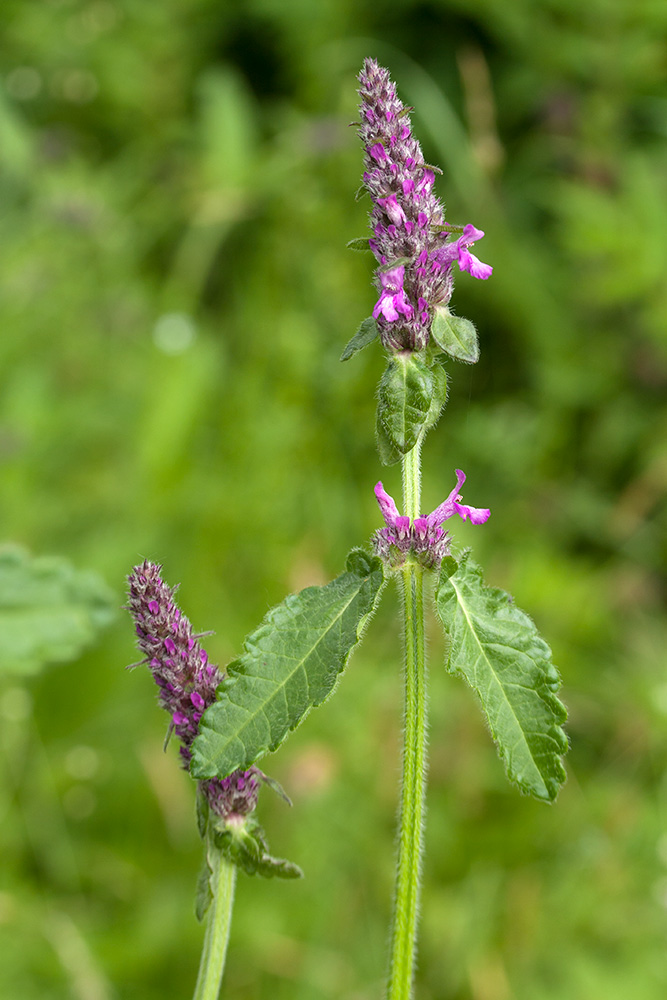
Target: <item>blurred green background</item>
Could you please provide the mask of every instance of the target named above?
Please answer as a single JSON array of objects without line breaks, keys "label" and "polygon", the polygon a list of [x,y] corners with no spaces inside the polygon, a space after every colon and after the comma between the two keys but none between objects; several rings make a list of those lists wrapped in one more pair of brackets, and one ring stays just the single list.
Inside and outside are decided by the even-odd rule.
[{"label": "blurred green background", "polygon": [[[424,508],[430,510],[453,488],[455,467],[466,470],[465,502],[493,508],[487,526],[455,525],[457,543],[472,544],[490,582],[512,591],[552,643],[570,710],[569,781],[554,808],[527,800],[508,786],[471,694],[444,673],[442,643],[432,627],[432,756],[417,998],[431,1000],[659,1000],[667,990],[667,703],[664,522],[667,479],[667,5],[653,0],[423,0],[322,0],[4,0],[2,18],[0,117],[1,292],[0,521],[4,539],[99,572],[123,602],[124,575],[143,555],[161,561],[195,627],[216,630],[206,643],[214,661],[226,663],[269,607],[291,590],[337,575],[350,545],[363,543],[380,522],[371,487],[380,478],[398,495],[399,471],[380,469],[373,442],[374,390],[384,364],[377,344],[343,366],[339,352],[374,304],[371,258],[344,249],[366,230],[366,201],[354,202],[362,161],[355,130],[355,76],[366,54],[390,67],[429,161],[444,168],[438,183],[450,220],[486,230],[477,254],[496,269],[486,284],[460,275],[453,305],[479,325],[483,357],[473,368],[452,364],[449,407],[425,448]],[[192,783],[162,746],[166,726],[148,672],[123,670],[136,656],[130,622],[121,613],[80,660],[1,682],[0,996],[18,1000],[161,1000],[191,995],[202,936],[192,910],[200,847],[194,825]],[[302,865],[307,879],[295,885],[240,879],[224,997],[252,1000],[370,1000],[381,995],[391,894],[401,694],[395,593],[390,590],[337,692],[265,765],[295,800],[293,810],[266,791],[258,809],[274,852]]]}]

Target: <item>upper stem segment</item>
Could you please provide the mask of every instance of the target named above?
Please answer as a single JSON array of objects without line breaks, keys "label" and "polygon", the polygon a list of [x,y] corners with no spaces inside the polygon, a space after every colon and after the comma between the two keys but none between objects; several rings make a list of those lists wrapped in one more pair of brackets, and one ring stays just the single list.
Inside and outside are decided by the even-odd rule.
[{"label": "upper stem segment", "polygon": [[[414,968],[421,875],[426,759],[427,700],[423,592],[423,567],[408,560],[401,570],[404,603],[405,645],[405,703],[403,772],[394,909],[388,990],[388,1000],[407,1000],[411,996]],[[418,517],[420,498],[420,459],[418,445],[403,459],[404,489],[404,509],[411,518]]]},{"label": "upper stem segment", "polygon": [[211,884],[213,896],[207,916],[207,922],[204,942],[193,1000],[217,1000],[223,975],[230,930],[237,869],[235,865],[226,859],[218,849],[211,847],[208,856],[213,869]]}]

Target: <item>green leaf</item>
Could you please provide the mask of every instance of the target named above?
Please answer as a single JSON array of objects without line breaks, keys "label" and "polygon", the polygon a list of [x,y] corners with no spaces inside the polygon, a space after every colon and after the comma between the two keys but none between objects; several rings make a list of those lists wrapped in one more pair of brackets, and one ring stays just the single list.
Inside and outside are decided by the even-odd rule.
[{"label": "green leaf", "polygon": [[213,894],[211,886],[211,877],[213,873],[209,858],[208,845],[205,851],[197,881],[195,900],[195,914],[198,921],[202,922],[211,904],[213,898]]},{"label": "green leaf", "polygon": [[413,258],[406,256],[402,256],[391,260],[377,267],[377,273],[382,273],[393,270],[395,267],[404,266],[413,262]]},{"label": "green leaf", "polygon": [[38,672],[45,664],[73,659],[96,638],[97,633],[114,617],[117,597],[95,573],[75,570],[66,560],[55,557],[33,557],[20,547],[8,546],[0,549],[0,631],[2,638],[0,645],[0,673],[31,674]]},{"label": "green leaf", "polygon": [[426,432],[436,425],[443,410],[446,404],[447,396],[447,380],[446,373],[442,365],[436,362],[431,370],[433,377],[433,395],[430,408],[424,426],[424,431]]},{"label": "green leaf", "polygon": [[479,347],[476,329],[472,322],[462,317],[452,315],[445,306],[435,308],[435,313],[431,328],[431,337],[440,349],[455,359],[470,363],[476,363],[479,358]]},{"label": "green leaf", "polygon": [[385,435],[389,446],[402,454],[411,451],[427,421],[430,412],[434,390],[434,377],[432,371],[419,356],[407,353],[394,355],[390,360],[379,384],[377,421]]},{"label": "green leaf", "polygon": [[381,463],[386,466],[390,466],[399,462],[402,457],[401,453],[392,442],[379,417],[379,408],[376,418],[376,443]]},{"label": "green leaf", "polygon": [[[369,237],[364,237],[362,238],[355,238],[347,242],[346,248],[356,251],[370,251],[369,242]],[[366,189],[361,188],[362,191]]]},{"label": "green leaf", "polygon": [[356,333],[346,346],[340,358],[340,361],[346,361],[376,339],[378,335],[378,328],[375,320],[372,316],[365,319],[360,325]]},{"label": "green leaf", "polygon": [[298,866],[284,859],[274,857],[268,853],[268,847],[261,828],[254,816],[250,815],[240,822],[231,823],[214,833],[214,844],[228,860],[234,863],[250,876],[258,875],[265,878],[276,877],[286,879],[303,878],[303,872]]},{"label": "green leaf", "polygon": [[246,769],[268,751],[275,750],[311,709],[321,704],[331,693],[374,608],[384,582],[382,562],[358,549],[349,553],[346,572],[325,586],[313,586],[291,596],[269,612],[262,625],[246,639],[244,654],[227,668],[229,675],[218,688],[218,699],[202,716],[199,734],[193,745],[192,774],[199,778],[225,776],[238,769]]},{"label": "green leaf", "polygon": [[551,660],[551,649],[538,633],[532,620],[514,605],[511,596],[502,590],[485,586],[480,569],[465,552],[459,563],[451,557],[443,561],[436,597],[436,609],[449,638],[448,671],[463,676],[478,695],[508,775],[522,790],[542,800],[553,801],[566,777],[560,755],[567,750],[567,739],[561,727],[567,711],[556,695],[560,685],[559,675]]},{"label": "green leaf", "polygon": [[196,796],[196,814],[197,826],[200,837],[204,840],[208,824],[210,809],[208,800],[202,789],[201,783],[198,782]]}]

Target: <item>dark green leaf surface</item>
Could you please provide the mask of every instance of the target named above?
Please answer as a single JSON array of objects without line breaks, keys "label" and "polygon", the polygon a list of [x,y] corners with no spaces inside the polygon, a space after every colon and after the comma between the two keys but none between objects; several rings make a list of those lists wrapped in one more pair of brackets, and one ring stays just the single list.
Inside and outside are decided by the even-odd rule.
[{"label": "dark green leaf surface", "polygon": [[375,319],[372,316],[365,319],[360,325],[357,331],[348,343],[341,355],[340,361],[346,361],[376,339],[378,335],[378,331]]},{"label": "dark green leaf surface", "polygon": [[391,358],[379,384],[377,418],[391,446],[403,455],[412,450],[428,418],[431,409],[434,387],[433,373],[421,358],[415,355],[399,354]]},{"label": "dark green leaf surface", "polygon": [[77,656],[95,637],[98,631],[110,621],[114,613],[117,598],[96,574],[77,570],[64,559],[52,557],[34,557],[19,547],[12,546],[0,550],[0,668],[0,673],[33,674],[47,663],[69,660]]},{"label": "dark green leaf surface", "polygon": [[270,612],[261,626],[245,640],[245,653],[227,668],[229,675],[218,689],[218,699],[202,716],[199,735],[193,745],[192,774],[199,778],[224,776],[239,768],[246,768],[268,751],[276,748],[313,707],[320,705],[330,694],[373,609],[384,581],[381,561],[359,550],[353,550],[348,557],[346,572],[327,585],[310,587],[288,598]]},{"label": "dark green leaf surface", "polygon": [[514,605],[510,596],[502,590],[485,586],[480,569],[465,552],[458,564],[451,558],[444,560],[436,596],[436,608],[449,639],[448,671],[462,675],[478,695],[509,778],[538,799],[552,801],[566,777],[560,756],[567,750],[567,740],[561,726],[566,718],[566,711],[556,694],[560,684],[558,673],[551,661],[551,650],[538,633],[531,619]]},{"label": "dark green leaf surface", "polygon": [[479,346],[476,328],[472,322],[462,317],[455,316],[450,313],[447,307],[435,308],[435,313],[431,328],[431,336],[433,340],[441,350],[456,359],[469,363],[476,363],[479,358]]}]

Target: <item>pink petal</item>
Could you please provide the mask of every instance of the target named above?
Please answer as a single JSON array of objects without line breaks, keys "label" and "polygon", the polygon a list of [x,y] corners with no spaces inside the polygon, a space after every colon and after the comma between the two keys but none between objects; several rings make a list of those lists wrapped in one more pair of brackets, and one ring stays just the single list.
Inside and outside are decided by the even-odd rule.
[{"label": "pink petal", "polygon": [[383,517],[388,527],[394,527],[399,516],[399,512],[393,499],[384,489],[381,481],[376,484],[374,491],[378,503]]}]

